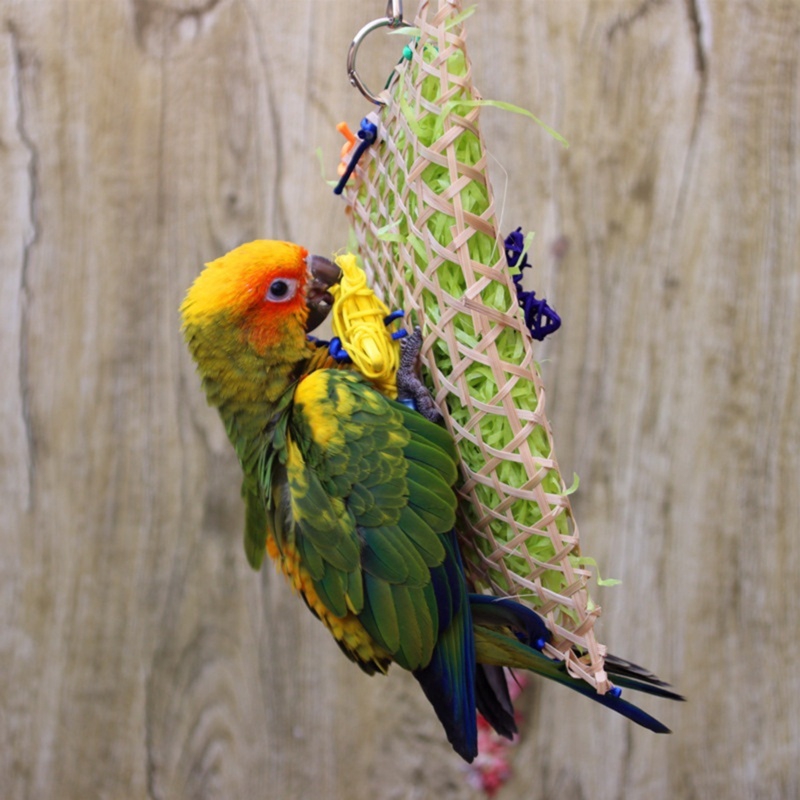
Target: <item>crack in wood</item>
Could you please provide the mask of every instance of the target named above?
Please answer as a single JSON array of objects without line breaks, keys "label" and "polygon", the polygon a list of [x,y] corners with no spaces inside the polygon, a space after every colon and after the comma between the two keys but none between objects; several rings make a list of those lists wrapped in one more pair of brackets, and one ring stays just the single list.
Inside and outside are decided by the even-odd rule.
[{"label": "crack in wood", "polygon": [[24,508],[30,512],[34,502],[36,441],[33,430],[31,407],[31,391],[29,377],[29,317],[30,291],[29,272],[32,249],[40,239],[40,228],[38,214],[38,178],[39,156],[37,145],[27,130],[22,77],[25,66],[19,32],[14,23],[9,20],[6,26],[10,42],[12,73],[12,92],[15,108],[15,128],[21,144],[28,154],[27,170],[29,187],[28,200],[28,218],[29,226],[24,238],[20,271],[20,316],[18,381],[22,422],[26,445],[25,457],[28,480],[28,490]]},{"label": "crack in wood", "polygon": [[610,41],[619,32],[626,32],[632,25],[641,20],[655,7],[663,4],[666,0],[644,0],[641,4],[630,13],[626,15],[621,14],[609,28],[607,32],[607,36]]},{"label": "crack in wood", "polygon": [[693,169],[700,127],[704,116],[708,84],[709,70],[708,59],[703,42],[704,30],[699,5],[700,0],[685,0],[685,4],[692,34],[695,59],[695,65],[698,76],[698,87],[692,124],[686,155],[684,160],[675,208],[671,223],[671,229],[674,235],[683,215],[689,183]]},{"label": "crack in wood", "polygon": [[699,7],[699,0],[685,0],[685,3],[689,20],[693,35],[695,58],[695,66],[703,81],[707,71],[707,57],[703,43],[703,38],[704,32],[702,18]]}]

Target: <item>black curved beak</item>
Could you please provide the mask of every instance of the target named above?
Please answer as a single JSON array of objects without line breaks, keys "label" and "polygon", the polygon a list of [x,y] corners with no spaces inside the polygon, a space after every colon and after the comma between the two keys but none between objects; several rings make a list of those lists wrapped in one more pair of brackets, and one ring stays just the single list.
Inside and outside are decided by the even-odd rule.
[{"label": "black curved beak", "polygon": [[341,279],[341,272],[340,268],[327,259],[320,256],[310,255],[306,260],[308,271],[310,276],[306,286],[306,304],[309,310],[308,319],[306,323],[306,330],[310,332],[320,325],[327,317],[333,303],[333,297],[328,290]]}]

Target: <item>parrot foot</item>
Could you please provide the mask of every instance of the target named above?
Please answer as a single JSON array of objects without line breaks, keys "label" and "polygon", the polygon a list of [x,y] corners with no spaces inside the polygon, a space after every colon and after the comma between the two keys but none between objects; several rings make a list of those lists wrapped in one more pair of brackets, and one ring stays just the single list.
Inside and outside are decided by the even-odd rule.
[{"label": "parrot foot", "polygon": [[400,362],[396,376],[398,399],[402,402],[410,400],[418,412],[430,421],[438,424],[443,421],[443,417],[436,405],[430,392],[421,380],[420,373],[420,353],[422,342],[422,335],[420,327],[415,327],[412,333],[401,341],[401,347]]}]

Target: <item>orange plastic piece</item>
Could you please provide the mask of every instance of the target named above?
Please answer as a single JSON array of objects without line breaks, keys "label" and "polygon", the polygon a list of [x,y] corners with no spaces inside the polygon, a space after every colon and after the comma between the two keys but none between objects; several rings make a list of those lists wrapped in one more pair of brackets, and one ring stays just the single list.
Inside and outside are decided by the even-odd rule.
[{"label": "orange plastic piece", "polygon": [[347,156],[355,146],[357,141],[357,137],[351,130],[346,122],[340,122],[336,127],[337,131],[341,133],[348,141],[342,147],[340,153],[340,163],[338,167],[338,171],[339,177],[343,175],[346,169]]}]

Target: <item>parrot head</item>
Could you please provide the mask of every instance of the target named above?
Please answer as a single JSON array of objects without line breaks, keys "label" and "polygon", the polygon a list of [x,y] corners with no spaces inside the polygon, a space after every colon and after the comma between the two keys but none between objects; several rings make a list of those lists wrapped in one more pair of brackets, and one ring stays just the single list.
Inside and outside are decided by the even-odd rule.
[{"label": "parrot head", "polygon": [[330,309],[332,298],[327,290],[339,279],[340,269],[321,256],[309,256],[304,248],[288,242],[257,240],[240,246],[208,264],[192,285],[180,309],[187,334],[193,329],[213,329],[221,335],[236,333],[238,346],[245,342],[260,354],[273,347],[304,339],[305,333],[321,324]]},{"label": "parrot head", "polygon": [[340,269],[325,258],[309,255],[303,247],[287,242],[259,240],[242,245],[206,265],[189,290],[181,308],[184,335],[202,378],[209,402],[226,415],[258,396],[266,402],[274,401],[291,381],[296,365],[308,359],[313,349],[306,334],[324,320],[333,302],[328,290],[340,278]]}]

